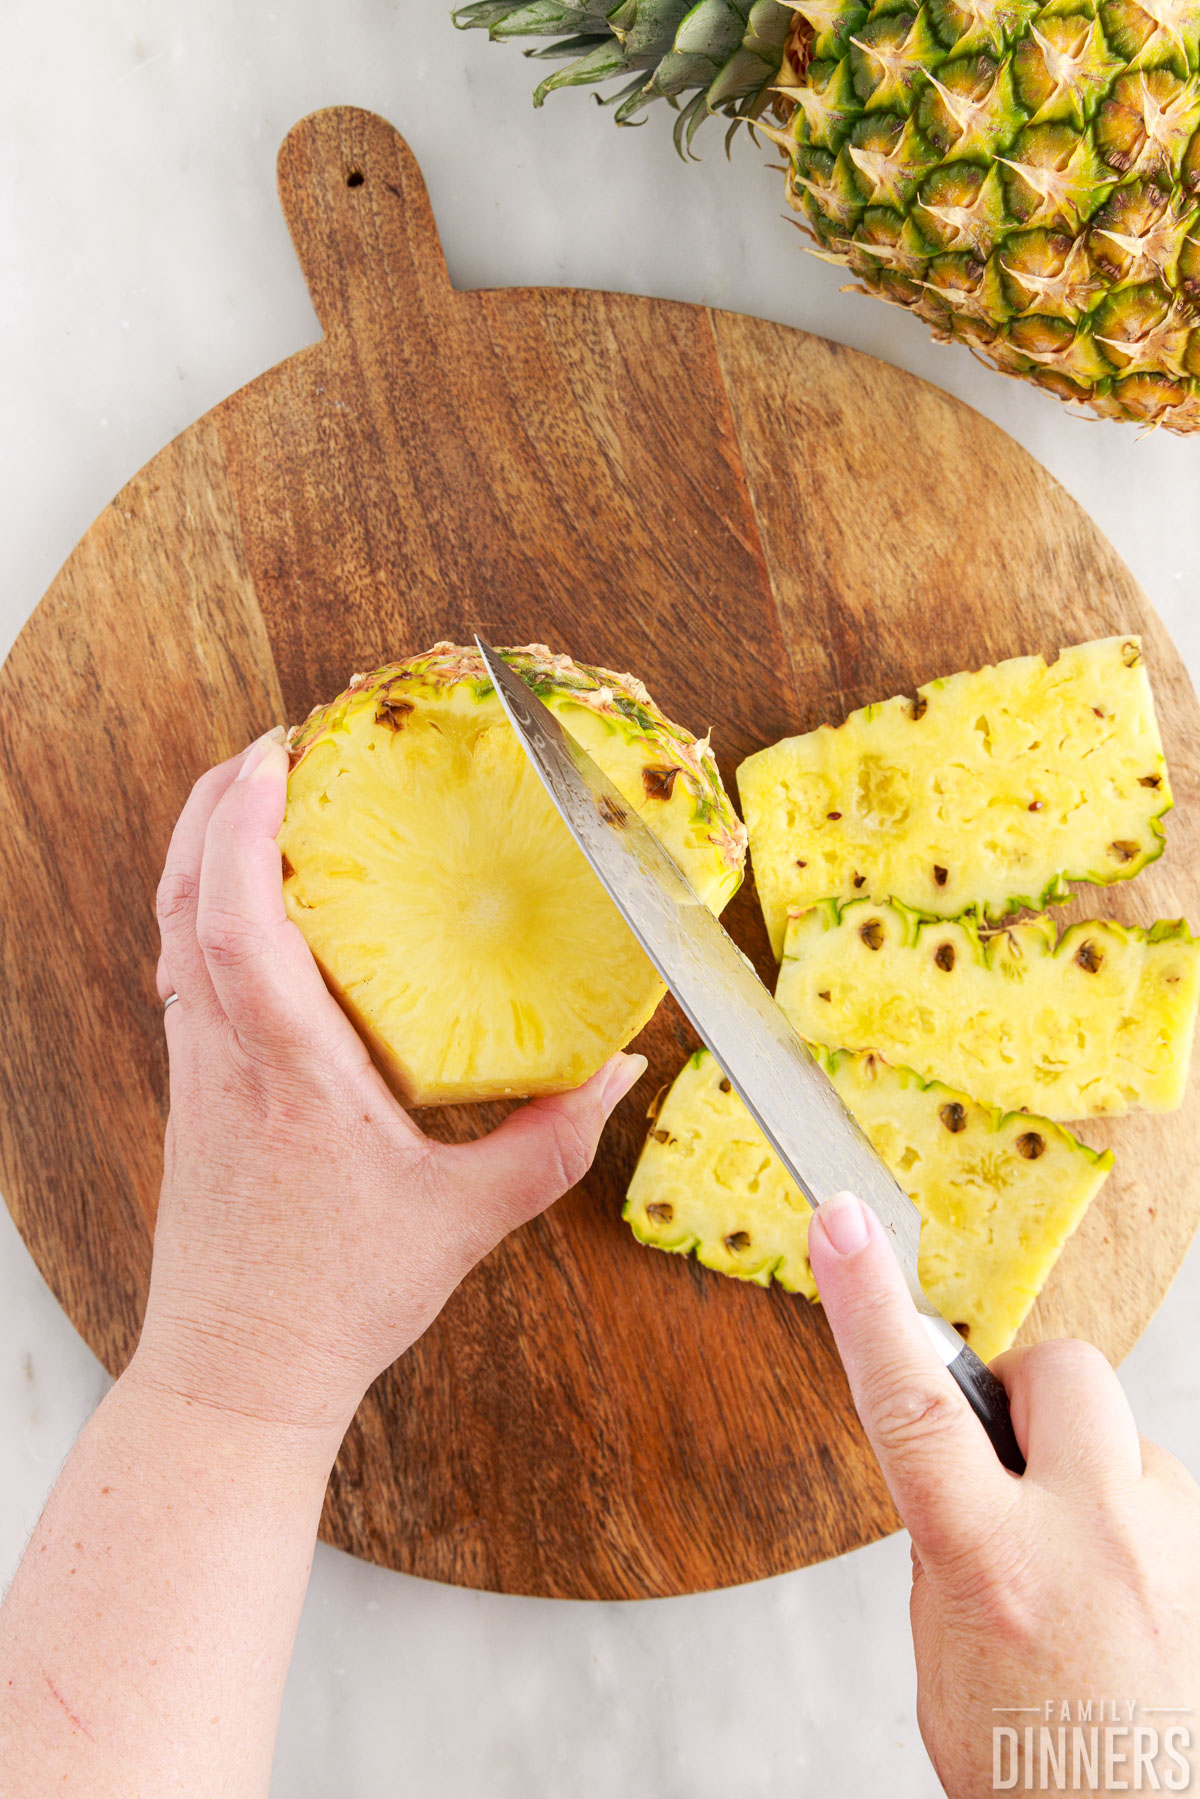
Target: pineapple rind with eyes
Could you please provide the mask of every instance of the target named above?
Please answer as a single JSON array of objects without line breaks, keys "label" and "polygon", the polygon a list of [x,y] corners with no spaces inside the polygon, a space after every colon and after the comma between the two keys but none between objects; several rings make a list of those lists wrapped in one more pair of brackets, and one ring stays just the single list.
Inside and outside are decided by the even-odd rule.
[{"label": "pineapple rind with eyes", "polygon": [[1183,1101],[1200,992],[1200,944],[1182,920],[1161,921],[1147,930],[1102,919],[1076,923],[1061,932],[1046,915],[985,933],[974,920],[927,920],[896,903],[830,901],[791,917],[775,996],[803,1037],[833,1047],[870,1048],[929,1077],[965,1087],[984,1103],[1065,1120],[1118,1115],[1130,1110],[1171,1111]]},{"label": "pineapple rind with eyes", "polygon": [[1132,878],[1163,852],[1163,817],[1173,802],[1140,639],[1131,635],[1072,646],[1047,665],[1039,655],[1013,658],[971,673],[958,673],[853,713],[841,724],[783,740],[746,759],[737,772],[757,888],[775,955],[781,956],[788,915],[825,899],[893,898],[926,914],[950,918],[972,911],[993,920],[1025,907],[1037,910],[1067,898],[1071,881],[1106,884]]},{"label": "pineapple rind with eyes", "polygon": [[[869,1052],[815,1051],[842,1098],[922,1214],[919,1266],[925,1292],[986,1361],[1009,1346],[1067,1240],[1108,1175],[1113,1154],[1093,1150],[1044,1117],[1000,1112]],[[809,1208],[708,1050],[699,1050],[685,1065],[660,1108],[629,1187],[624,1216],[642,1244],[695,1257],[715,1271],[766,1287],[772,1281],[813,1301],[818,1297],[807,1255]]]}]

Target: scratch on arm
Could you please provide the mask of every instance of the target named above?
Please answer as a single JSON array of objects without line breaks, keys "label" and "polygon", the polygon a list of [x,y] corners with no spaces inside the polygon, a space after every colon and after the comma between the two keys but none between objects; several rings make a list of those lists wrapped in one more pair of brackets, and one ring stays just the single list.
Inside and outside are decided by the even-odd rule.
[{"label": "scratch on arm", "polygon": [[43,1668],[43,1676],[49,1689],[72,1723],[89,1741],[94,1740],[91,1733],[78,1716],[71,1708],[55,1684],[48,1672]]}]

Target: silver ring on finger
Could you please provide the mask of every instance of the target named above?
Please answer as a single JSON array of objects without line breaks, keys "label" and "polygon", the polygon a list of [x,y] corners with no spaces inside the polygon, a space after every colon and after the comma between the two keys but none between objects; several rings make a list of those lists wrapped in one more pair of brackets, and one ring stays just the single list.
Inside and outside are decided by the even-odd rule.
[{"label": "silver ring on finger", "polygon": [[177,1003],[179,997],[178,993],[172,992],[163,1003],[163,1010],[164,1014],[173,1004]]}]

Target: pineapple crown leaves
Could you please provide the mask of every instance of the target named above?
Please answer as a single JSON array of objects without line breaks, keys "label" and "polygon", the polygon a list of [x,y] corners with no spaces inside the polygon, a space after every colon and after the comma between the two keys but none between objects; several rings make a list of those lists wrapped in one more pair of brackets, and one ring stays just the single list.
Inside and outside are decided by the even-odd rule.
[{"label": "pineapple crown leaves", "polygon": [[603,0],[529,0],[475,0],[452,14],[456,27],[485,29],[497,42],[520,37],[549,37],[556,41],[525,51],[538,60],[565,60],[569,65],[537,84],[533,104],[541,106],[550,93],[570,87],[593,86],[631,76],[626,85],[596,101],[612,108],[620,126],[644,122],[638,116],[653,100],[664,99],[676,111],[675,142],[680,154],[688,154],[696,131],[707,117],[720,113],[732,119],[731,134],[744,119],[756,117],[771,97],[769,90],[783,65],[785,40],[793,25],[792,4],[779,0],[619,0],[615,6]]}]

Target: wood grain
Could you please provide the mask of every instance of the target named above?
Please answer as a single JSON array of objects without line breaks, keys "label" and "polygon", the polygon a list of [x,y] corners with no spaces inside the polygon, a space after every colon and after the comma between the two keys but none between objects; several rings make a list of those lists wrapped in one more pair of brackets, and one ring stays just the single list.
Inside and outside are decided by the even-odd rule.
[{"label": "wood grain", "polygon": [[[670,714],[713,735],[724,770],[772,739],[944,672],[1118,630],[1144,633],[1176,792],[1167,856],[1131,887],[1088,896],[1088,906],[1129,919],[1200,914],[1196,703],[1178,657],[1128,573],[1091,522],[1029,456],[970,410],[893,369],[784,327],[631,296],[540,290],[452,291],[419,170],[390,125],[342,108],[302,121],[280,152],[280,195],[326,336],[193,425],[132,481],[75,550],[0,672],[0,957],[0,1179],[19,1229],[71,1317],[114,1373],[132,1353],[145,1294],[167,1092],[154,974],[153,892],[172,821],[195,775],[278,718],[297,719],[359,669],[482,626],[498,642],[535,641],[639,673]],[[819,1311],[638,1248],[618,1217],[651,1097],[692,1046],[669,1001],[643,1037],[651,1071],[609,1127],[596,1170],[564,1203],[505,1243],[463,1286],[425,1338],[371,1390],[338,1460],[322,1524],[328,1540],[386,1565],[461,1584],[562,1597],[632,1598],[714,1587],[777,1573],[867,1543],[896,1525]],[[1160,1301],[1200,1218],[1196,1091],[1178,1115],[1106,1125],[1119,1167],[1056,1270],[1025,1334],[1083,1332],[1119,1358]],[[726,915],[733,932],[769,973],[765,937],[749,887]],[[497,1114],[469,1108],[425,1116],[428,1129],[466,1136]]]}]

